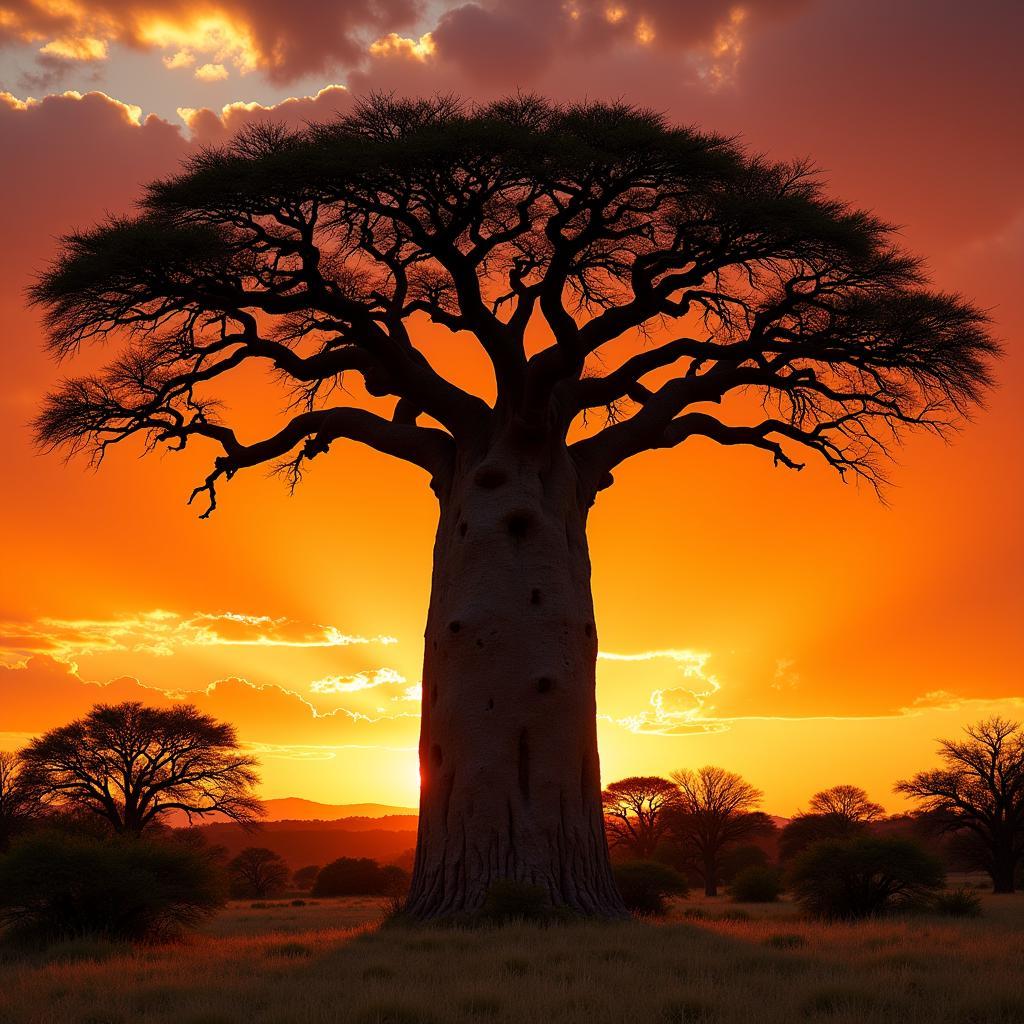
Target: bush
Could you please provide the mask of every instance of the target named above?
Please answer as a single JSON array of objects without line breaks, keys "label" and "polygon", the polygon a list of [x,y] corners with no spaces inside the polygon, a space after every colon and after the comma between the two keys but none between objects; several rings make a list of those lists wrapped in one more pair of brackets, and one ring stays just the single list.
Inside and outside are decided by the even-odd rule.
[{"label": "bush", "polygon": [[616,884],[628,909],[637,914],[648,916],[660,916],[666,914],[668,898],[674,896],[687,896],[688,888],[685,879],[678,872],[661,863],[644,861],[632,861],[618,864],[613,869]]},{"label": "bush", "polygon": [[0,924],[9,925],[16,934],[48,940],[98,935],[113,939],[141,940],[162,937],[197,925],[225,903],[223,874],[211,857],[191,845],[170,839],[108,837],[104,838],[51,831],[32,835],[15,844],[0,862]]},{"label": "bush", "polygon": [[294,872],[292,879],[292,883],[295,888],[302,891],[307,891],[311,890],[315,883],[321,868],[317,865],[310,865],[301,868]]},{"label": "bush", "polygon": [[760,866],[752,865],[738,872],[730,884],[730,896],[735,902],[754,903],[766,903],[776,901],[782,889],[782,880],[780,871],[775,867],[764,865]]},{"label": "bush", "polygon": [[508,879],[502,879],[493,883],[489,888],[479,915],[481,919],[498,923],[516,920],[537,921],[549,919],[554,914],[547,891],[540,886]]},{"label": "bush", "polygon": [[940,861],[917,843],[900,837],[866,837],[843,841],[829,840],[813,844],[797,858],[790,872],[790,887],[796,900],[812,915],[827,918],[860,918],[880,913],[893,908],[925,905],[944,884],[944,871]]},{"label": "bush", "polygon": [[965,887],[938,893],[934,898],[932,904],[933,909],[940,913],[948,916],[965,918],[978,917],[982,912],[982,901],[977,892]]},{"label": "bush", "polygon": [[409,875],[396,865],[381,865],[369,858],[350,858],[342,857],[323,867],[317,877],[312,890],[312,897],[368,896],[396,896],[406,892],[409,882]]}]

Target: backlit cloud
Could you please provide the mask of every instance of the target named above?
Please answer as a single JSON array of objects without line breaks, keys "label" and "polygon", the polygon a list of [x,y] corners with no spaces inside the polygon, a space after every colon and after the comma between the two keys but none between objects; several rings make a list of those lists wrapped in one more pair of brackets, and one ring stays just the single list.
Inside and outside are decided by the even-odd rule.
[{"label": "backlit cloud", "polygon": [[308,648],[328,648],[375,644],[387,645],[396,643],[395,638],[384,635],[369,637],[350,634],[332,625],[303,622],[287,618],[226,612],[182,614],[159,609],[118,618],[70,620],[44,617],[28,622],[0,621],[0,665],[18,665],[37,653],[71,664],[81,657],[112,652],[132,652],[168,657],[187,648],[205,647]]},{"label": "backlit cloud", "polygon": [[307,0],[296,6],[272,0],[212,0],[203,4],[180,0],[124,0],[76,0],[70,3],[53,0],[0,0],[0,43],[28,45],[38,53],[82,61],[104,60],[114,44],[145,50],[164,51],[167,55],[188,54],[201,66],[232,68],[243,75],[258,70],[273,82],[283,82],[362,60],[371,41],[414,24],[418,13],[418,0]]}]

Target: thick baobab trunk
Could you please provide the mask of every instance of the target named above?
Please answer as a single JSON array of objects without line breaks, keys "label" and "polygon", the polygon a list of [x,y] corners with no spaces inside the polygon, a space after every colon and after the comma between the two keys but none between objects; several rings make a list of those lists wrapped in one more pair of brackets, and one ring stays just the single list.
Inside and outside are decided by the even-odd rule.
[{"label": "thick baobab trunk", "polygon": [[1017,858],[1014,857],[1012,850],[998,852],[994,860],[992,871],[993,890],[994,894],[1011,894],[1015,892],[1016,883]]},{"label": "thick baobab trunk", "polygon": [[587,508],[563,445],[553,454],[492,451],[482,462],[462,469],[442,497],[426,633],[420,754],[422,782],[417,853],[406,913],[417,919],[433,919],[479,910],[495,881],[510,880],[542,887],[553,905],[591,915],[617,917],[625,913],[611,873],[603,825],[596,730],[595,667],[597,646],[585,528]]}]

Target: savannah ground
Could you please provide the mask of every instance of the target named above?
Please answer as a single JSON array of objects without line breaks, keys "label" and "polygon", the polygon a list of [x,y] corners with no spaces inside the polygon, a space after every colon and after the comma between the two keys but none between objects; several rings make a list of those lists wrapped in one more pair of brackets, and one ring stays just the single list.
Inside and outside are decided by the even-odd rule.
[{"label": "savannah ground", "polygon": [[659,923],[577,924],[544,928],[520,923],[476,931],[379,926],[385,908],[379,900],[360,899],[232,904],[200,934],[185,941],[136,949],[94,941],[69,943],[31,954],[4,952],[0,961],[0,1020],[5,1024],[308,1024],[337,1021],[355,1024],[442,1024],[473,1021],[590,1024],[618,1022],[753,1024],[911,1022],[915,1024],[1019,1024],[1024,1020],[1024,896],[983,896],[984,916],[969,921],[923,914],[851,924],[824,924],[803,919],[791,904],[747,905],[695,896],[675,904],[668,920]]}]

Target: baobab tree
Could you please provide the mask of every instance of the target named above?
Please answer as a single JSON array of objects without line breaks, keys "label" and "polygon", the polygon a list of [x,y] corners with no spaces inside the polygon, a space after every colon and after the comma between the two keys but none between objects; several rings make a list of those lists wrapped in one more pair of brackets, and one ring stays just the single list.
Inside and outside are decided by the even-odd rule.
[{"label": "baobab tree", "polygon": [[940,741],[939,755],[943,767],[922,772],[896,784],[896,791],[917,801],[920,809],[940,831],[954,834],[977,865],[990,874],[994,893],[1014,893],[1018,868],[1024,861],[1024,729],[1020,723],[996,716],[965,727],[966,739]]},{"label": "baobab tree", "polygon": [[[651,449],[673,449],[697,438],[761,450],[780,467],[800,469],[803,450],[841,473],[878,484],[883,452],[905,428],[941,431],[982,396],[995,350],[983,313],[964,299],[929,289],[918,261],[898,249],[886,222],[830,198],[807,163],[777,163],[745,153],[735,142],[623,104],[560,105],[524,95],[475,108],[454,99],[369,99],[328,124],[250,127],[223,148],[202,150],[177,174],[149,185],[138,212],[71,235],[34,288],[54,354],[66,359],[86,343],[120,333],[126,345],[105,371],[66,381],[49,395],[35,425],[41,444],[101,456],[113,446],[140,435],[148,447],[213,449],[212,470],[191,495],[212,513],[227,481],[251,467],[278,466],[293,483],[337,442],[355,441],[424,469],[439,503],[423,674],[419,838],[407,913],[424,919],[475,910],[498,878],[542,886],[553,903],[594,915],[622,915],[603,832],[595,705],[596,632],[586,531],[589,509],[623,461]],[[284,416],[259,436],[239,435],[216,400],[218,384],[256,363],[284,387]],[[424,352],[423,327],[449,330],[452,346],[479,345],[494,377],[476,392],[445,377]]]},{"label": "baobab tree", "polygon": [[98,817],[119,834],[138,835],[155,823],[166,823],[168,815],[177,812],[190,820],[219,816],[248,827],[264,816],[263,804],[252,794],[258,778],[255,759],[240,753],[234,726],[219,722],[186,703],[169,709],[147,707],[136,701],[114,705],[98,704],[85,717],[46,732],[29,743],[20,755],[23,780],[47,807]]}]

